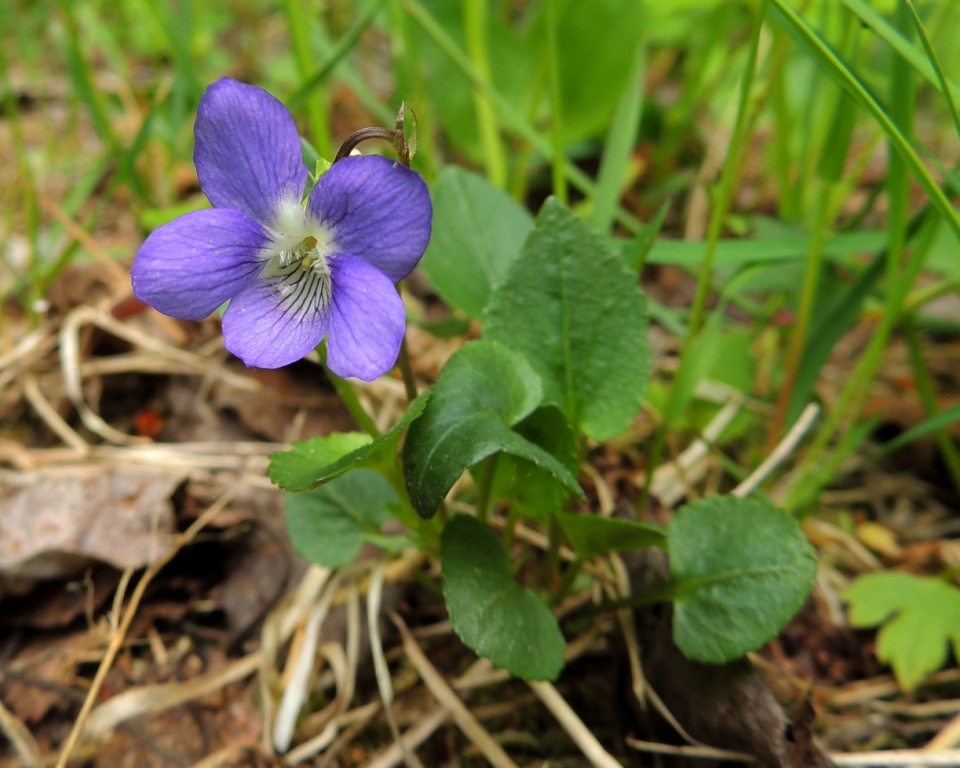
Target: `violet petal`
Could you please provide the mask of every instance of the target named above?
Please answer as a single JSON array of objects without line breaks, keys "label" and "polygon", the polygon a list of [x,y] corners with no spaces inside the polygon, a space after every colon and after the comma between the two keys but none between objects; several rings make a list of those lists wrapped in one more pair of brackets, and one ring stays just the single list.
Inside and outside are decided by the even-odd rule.
[{"label": "violet petal", "polygon": [[203,319],[239,291],[254,278],[264,265],[259,251],[271,240],[268,234],[257,222],[238,210],[214,209],[191,212],[160,227],[150,234],[137,253],[131,271],[133,291],[135,296],[164,314],[188,320]]},{"label": "violet petal", "polygon": [[195,127],[195,147],[194,158],[201,187],[215,207],[239,209],[268,227],[276,224],[283,208],[300,204],[308,172],[302,161],[301,145],[294,120],[286,108],[274,97],[262,89],[223,77],[207,88],[200,100]]},{"label": "violet petal", "polygon": [[338,252],[353,254],[371,264],[395,283],[408,276],[423,255],[431,235],[432,207],[427,187],[421,176],[396,162],[380,156],[351,156],[336,162],[311,191],[307,206],[307,215],[331,231]]},{"label": "violet petal", "polygon": [[364,260],[347,254],[338,254],[331,260],[332,304],[327,352],[327,363],[331,371],[340,377],[353,377],[367,381],[372,381],[390,370],[396,361],[405,330],[405,314],[403,304],[391,280]]},{"label": "violet petal", "polygon": [[226,349],[241,359],[247,366],[261,368],[278,368],[303,358],[317,346],[327,332],[330,313],[330,287],[328,275],[304,270],[300,263],[283,267],[274,264],[234,297],[223,316],[223,332]]}]

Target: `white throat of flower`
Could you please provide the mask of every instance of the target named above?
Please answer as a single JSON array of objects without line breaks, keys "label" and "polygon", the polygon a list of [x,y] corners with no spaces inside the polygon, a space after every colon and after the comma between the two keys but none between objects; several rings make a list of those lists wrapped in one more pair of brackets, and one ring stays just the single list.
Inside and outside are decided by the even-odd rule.
[{"label": "white throat of flower", "polygon": [[326,227],[309,220],[300,204],[282,205],[275,226],[270,230],[274,241],[262,252],[267,262],[259,277],[272,284],[286,310],[301,316],[325,312],[329,306],[331,297],[331,278],[330,261],[336,249],[332,234]]}]

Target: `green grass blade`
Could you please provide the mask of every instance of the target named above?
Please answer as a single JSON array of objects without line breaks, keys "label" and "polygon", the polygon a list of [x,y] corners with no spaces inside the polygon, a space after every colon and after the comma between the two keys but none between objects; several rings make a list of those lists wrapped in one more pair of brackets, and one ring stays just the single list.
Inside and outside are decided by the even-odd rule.
[{"label": "green grass blade", "polygon": [[296,106],[325,81],[328,76],[352,49],[356,44],[360,37],[386,3],[386,0],[373,0],[364,13],[356,19],[331,50],[327,52],[325,61],[315,72],[305,79],[302,85],[286,100],[289,107]]},{"label": "green grass blade", "polygon": [[640,272],[645,265],[659,235],[670,207],[670,201],[665,201],[655,216],[647,223],[642,231],[632,239],[625,242],[621,247],[621,254],[631,270]]},{"label": "green grass blade", "polygon": [[[505,188],[507,181],[507,161],[505,157],[495,110],[489,99],[480,91],[475,89],[473,94],[479,135],[481,140],[483,160],[487,176],[492,185],[499,188]],[[489,80],[491,72],[487,37],[488,19],[488,7],[487,0],[464,0],[464,29],[468,52],[473,65],[484,79]]]},{"label": "green grass blade", "polygon": [[81,48],[79,29],[72,4],[69,0],[61,0],[59,4],[63,17],[67,35],[65,56],[67,67],[76,95],[87,108],[97,134],[112,151],[118,147],[118,141],[105,107],[94,84],[90,68]]},{"label": "green grass blade", "polygon": [[[284,13],[287,21],[288,33],[296,67],[301,78],[305,78],[310,75],[310,66],[312,58],[309,41],[310,21],[299,0],[284,0]],[[327,113],[327,96],[321,85],[317,84],[305,99],[305,105],[311,140],[320,157],[329,160],[334,156],[333,143]]]},{"label": "green grass blade", "polygon": [[[463,73],[474,87],[484,92],[496,108],[504,124],[526,141],[545,157],[551,157],[552,145],[522,116],[512,106],[491,84],[477,72],[468,58],[423,5],[417,0],[402,0],[404,8],[434,42]],[[595,185],[588,175],[567,160],[563,166],[568,180],[581,191],[590,196],[595,194]],[[641,232],[644,226],[631,214],[619,207],[616,215],[617,221],[633,234]]]},{"label": "green grass blade", "polygon": [[161,2],[154,0],[145,4],[163,32],[167,40],[176,71],[191,100],[198,98],[203,91],[203,87],[196,72],[196,68],[190,54],[191,18],[192,3],[179,3],[175,11],[170,5],[168,0]]},{"label": "green grass blade", "polygon": [[[810,237],[805,235],[764,239],[724,239],[717,244],[714,259],[716,269],[731,269],[754,263],[790,262],[803,259],[810,246]],[[870,253],[885,247],[888,239],[887,234],[881,231],[865,231],[839,234],[826,238],[823,248],[827,261],[845,263],[846,257],[852,254]],[[653,244],[646,261],[652,264],[667,264],[691,268],[703,262],[706,246],[705,242],[690,242],[678,240],[659,240]]]},{"label": "green grass blade", "polygon": [[[928,419],[936,418],[940,412],[932,376],[923,355],[920,333],[914,316],[908,314],[905,319],[905,328],[907,341],[916,387]],[[944,462],[956,489],[960,490],[960,455],[956,446],[947,431],[941,428],[935,431],[935,439]]]},{"label": "green grass blade", "polygon": [[568,194],[566,176],[564,170],[566,159],[564,136],[560,73],[560,66],[557,37],[558,0],[546,0],[546,50],[550,108],[550,130],[552,149],[552,179],[554,195],[564,204],[568,204]]},{"label": "green grass blade", "polygon": [[875,460],[901,448],[921,438],[945,429],[960,420],[960,402],[929,418],[920,424],[908,430],[889,442],[885,443],[882,447],[871,453],[870,458]]},{"label": "green grass blade", "polygon": [[958,136],[960,136],[960,115],[957,108],[957,100],[960,96],[960,89],[956,89],[948,81],[923,25],[913,0],[905,0],[913,18],[914,24],[930,63],[936,73],[937,79],[940,84],[940,89],[946,101]]},{"label": "green grass blade", "polygon": [[811,396],[816,382],[834,347],[856,322],[860,314],[865,299],[872,293],[883,273],[886,260],[885,252],[880,252],[825,312],[818,313],[819,321],[813,324],[799,365],[785,420],[789,424],[794,423]]},{"label": "green grass blade", "polygon": [[395,93],[412,107],[417,116],[419,141],[415,165],[423,174],[428,183],[433,184],[439,171],[433,110],[435,106],[428,100],[417,37],[410,33],[410,21],[404,12],[399,0],[390,0],[390,8],[391,52],[396,80]]},{"label": "green grass blade", "polygon": [[591,219],[593,226],[601,232],[606,232],[611,226],[638,132],[642,111],[645,67],[643,45],[638,45],[634,58],[632,68],[623,92],[605,144],[597,179],[597,187]]},{"label": "green grass blade", "polygon": [[[901,56],[930,84],[954,103],[960,101],[960,86],[948,80],[944,75],[935,56],[931,56],[929,50],[926,57],[889,22],[879,13],[863,0],[842,0],[842,2],[882,39]],[[920,36],[926,46],[930,44],[924,33]],[[917,20],[918,30],[921,25]]]},{"label": "green grass blade", "polygon": [[917,154],[913,147],[875,97],[823,39],[792,9],[786,0],[771,0],[775,6],[774,18],[805,48],[814,56],[831,76],[866,109],[879,125],[940,213],[960,239],[960,214],[954,209]]}]

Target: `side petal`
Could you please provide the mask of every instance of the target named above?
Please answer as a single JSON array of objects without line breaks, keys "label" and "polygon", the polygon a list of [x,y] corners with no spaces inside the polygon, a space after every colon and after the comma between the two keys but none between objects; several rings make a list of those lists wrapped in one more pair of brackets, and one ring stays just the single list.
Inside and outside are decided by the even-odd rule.
[{"label": "side petal", "polygon": [[308,172],[302,161],[301,145],[294,120],[286,108],[265,90],[224,77],[207,87],[200,101],[195,126],[195,144],[194,159],[201,187],[215,207],[240,210],[267,226],[274,226],[280,222],[284,211],[300,204]]},{"label": "side petal", "polygon": [[240,211],[224,209],[214,209],[192,212],[162,226],[149,235],[136,255],[131,270],[131,280],[135,296],[164,314],[194,321],[206,317],[250,282],[264,266],[259,251],[270,243],[270,236],[259,224]]},{"label": "side petal", "polygon": [[300,263],[282,267],[272,262],[269,267],[234,297],[224,314],[222,327],[226,349],[239,358],[249,367],[266,368],[278,368],[303,358],[317,346],[327,332],[330,312],[330,278],[328,274],[302,270]]},{"label": "side petal", "polygon": [[422,256],[430,239],[432,214],[432,207],[427,186],[420,175],[396,162],[380,156],[351,156],[336,162],[311,191],[307,207],[308,220],[330,232],[336,252],[352,254],[368,262],[396,283],[410,274]]},{"label": "side petal", "polygon": [[391,280],[364,260],[347,254],[337,254],[331,261],[332,303],[327,351],[327,365],[336,375],[371,381],[388,372],[393,366],[398,356],[405,329],[405,312],[400,296]]}]

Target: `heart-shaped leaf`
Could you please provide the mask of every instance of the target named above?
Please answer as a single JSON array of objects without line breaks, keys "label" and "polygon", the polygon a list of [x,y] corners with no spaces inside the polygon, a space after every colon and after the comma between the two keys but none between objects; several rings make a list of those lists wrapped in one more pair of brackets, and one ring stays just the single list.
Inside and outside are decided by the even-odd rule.
[{"label": "heart-shaped leaf", "polygon": [[801,607],[811,587],[816,571],[815,555],[795,519],[784,511],[760,502],[728,496],[720,496],[699,500],[679,510],[668,527],[668,550],[675,594],[674,638],[677,645],[689,658],[708,663],[726,663],[760,647],[777,634]]},{"label": "heart-shaped leaf", "polygon": [[422,260],[421,265],[431,284],[448,303],[474,318],[480,318],[489,300],[491,289],[502,277],[508,266],[518,254],[533,225],[532,217],[525,209],[505,192],[493,186],[482,176],[454,166],[447,166],[432,189],[433,219],[431,240]]},{"label": "heart-shaped leaf", "polygon": [[560,513],[556,517],[570,544],[579,558],[583,560],[616,552],[627,552],[650,547],[666,547],[666,531],[659,527],[616,518],[601,517],[596,515]]},{"label": "heart-shaped leaf", "polygon": [[365,433],[352,432],[348,433],[334,433],[328,436],[316,437],[306,441],[295,443],[290,451],[273,453],[270,460],[269,471],[271,481],[288,491],[302,491],[314,487],[319,482],[318,477],[322,476],[321,469],[330,465],[356,450],[368,446],[371,442],[371,437]]},{"label": "heart-shaped leaf", "polygon": [[378,457],[394,455],[401,434],[406,427],[423,412],[430,395],[426,393],[415,400],[393,428],[374,440],[362,433],[338,433],[325,437],[319,437],[297,444],[289,451],[276,453],[271,456],[269,469],[271,481],[289,491],[303,491],[329,481],[351,469],[373,461]]},{"label": "heart-shaped leaf", "polygon": [[545,402],[559,405],[575,428],[598,440],[605,440],[627,430],[650,380],[650,353],[647,337],[646,303],[637,278],[610,247],[607,240],[552,197],[546,201],[521,252],[494,290],[487,311],[484,338],[498,341],[521,353],[541,378]]},{"label": "heart-shaped leaf", "polygon": [[[547,471],[527,460],[506,453],[497,458],[491,493],[491,498],[508,500],[512,511],[524,518],[541,519],[560,510],[570,495],[570,490]],[[578,473],[578,461],[576,439],[562,412],[554,406],[544,406],[536,410],[514,426],[514,431],[554,456],[573,474]]]},{"label": "heart-shaped leaf", "polygon": [[288,493],[285,498],[286,521],[289,538],[298,552],[309,561],[330,568],[340,567],[350,562],[357,556],[364,541],[368,540],[383,543],[381,527],[391,516],[390,507],[400,503],[400,499],[383,476],[373,470],[359,469],[335,479],[319,488],[298,493]]},{"label": "heart-shaped leaf", "polygon": [[431,393],[431,398],[422,415],[411,424],[403,450],[405,483],[413,506],[423,518],[432,517],[446,494],[466,468],[499,451],[521,457],[548,471],[574,493],[583,494],[573,475],[555,457],[509,428],[534,410],[539,402],[541,392],[538,378],[528,364],[518,355],[502,345],[486,341],[466,344],[446,364]]},{"label": "heart-shaped leaf", "polygon": [[441,540],[441,563],[443,575],[443,589],[452,628],[469,648],[514,675],[529,680],[554,680],[564,666],[564,640],[556,619],[547,606],[533,593],[515,582],[508,558],[492,529],[472,517],[457,514],[445,527]]}]

